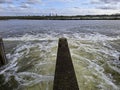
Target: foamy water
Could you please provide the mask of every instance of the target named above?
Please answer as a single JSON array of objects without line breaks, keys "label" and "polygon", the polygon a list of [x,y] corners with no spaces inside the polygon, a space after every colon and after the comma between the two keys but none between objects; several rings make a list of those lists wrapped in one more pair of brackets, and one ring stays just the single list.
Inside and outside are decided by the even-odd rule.
[{"label": "foamy water", "polygon": [[74,66],[77,78],[78,83],[80,90],[119,90],[120,88],[120,62],[119,60],[120,52],[119,48],[120,44],[120,35],[109,35],[98,32],[87,33],[81,32],[77,32],[73,31],[72,33],[65,33],[55,32],[54,30],[48,33],[39,33],[35,34],[31,33],[26,33],[21,35],[17,35],[20,33],[16,33],[18,34],[14,36],[4,37],[3,39],[5,43],[7,55],[9,62],[8,64],[0,69],[0,77],[2,77],[2,83],[0,83],[0,88],[3,90],[40,90],[52,90],[53,86],[53,83],[55,68],[56,61],[58,40],[61,36],[67,38]]}]

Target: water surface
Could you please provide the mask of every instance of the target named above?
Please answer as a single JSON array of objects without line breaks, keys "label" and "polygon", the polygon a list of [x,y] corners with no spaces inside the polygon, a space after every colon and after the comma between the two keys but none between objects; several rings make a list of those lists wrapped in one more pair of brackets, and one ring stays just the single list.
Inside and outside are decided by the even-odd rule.
[{"label": "water surface", "polygon": [[0,84],[0,88],[3,90],[52,90],[53,86],[53,83],[55,67],[57,52],[58,39],[61,37],[66,37],[68,40],[69,45],[74,66],[79,86],[80,90],[119,90],[120,88],[120,63],[119,59],[120,53],[120,21],[118,20],[98,20],[100,21],[94,20],[63,20],[65,21],[59,20],[9,20],[3,21],[5,20],[1,21],[0,22],[0,35],[2,36],[5,43],[5,47],[7,56],[9,63],[5,66],[0,69],[0,77],[1,79]]}]

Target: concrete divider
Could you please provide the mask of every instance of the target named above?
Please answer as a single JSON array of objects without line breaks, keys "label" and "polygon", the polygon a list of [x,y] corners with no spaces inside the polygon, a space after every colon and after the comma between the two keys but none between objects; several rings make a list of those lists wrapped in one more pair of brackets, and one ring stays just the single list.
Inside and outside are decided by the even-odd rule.
[{"label": "concrete divider", "polygon": [[79,89],[75,73],[71,57],[68,45],[67,40],[66,38],[60,38],[59,41],[57,56],[56,65],[55,74],[54,81],[53,90],[79,90]]},{"label": "concrete divider", "polygon": [[6,58],[4,46],[2,38],[0,38],[0,67],[6,64],[7,63],[7,59]]}]

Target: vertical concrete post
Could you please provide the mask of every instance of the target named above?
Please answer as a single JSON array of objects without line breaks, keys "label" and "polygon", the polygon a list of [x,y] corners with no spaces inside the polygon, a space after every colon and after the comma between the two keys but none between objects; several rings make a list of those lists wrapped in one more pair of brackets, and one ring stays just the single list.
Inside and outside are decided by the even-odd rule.
[{"label": "vertical concrete post", "polygon": [[0,66],[5,65],[7,63],[7,59],[6,58],[4,46],[2,38],[0,38]]},{"label": "vertical concrete post", "polygon": [[68,45],[67,40],[66,38],[60,38],[59,41],[57,56],[56,66],[55,73],[54,81],[53,90],[79,90],[79,89],[75,73],[71,57]]}]

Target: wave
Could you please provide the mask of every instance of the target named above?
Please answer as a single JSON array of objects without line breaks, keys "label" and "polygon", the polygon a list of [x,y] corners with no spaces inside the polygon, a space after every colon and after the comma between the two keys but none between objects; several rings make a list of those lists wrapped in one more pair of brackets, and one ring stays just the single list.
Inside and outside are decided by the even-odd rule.
[{"label": "wave", "polygon": [[[6,73],[5,77],[7,77],[6,82],[8,81],[11,76],[15,76],[15,79],[19,82],[21,86],[28,86],[26,87],[32,86],[41,82],[49,81],[52,83],[53,81],[55,65],[55,61],[56,59],[58,38],[63,37],[67,38],[68,40],[69,45],[71,53],[77,76],[79,85],[83,90],[88,89],[92,89],[96,88],[103,89],[111,88],[115,90],[117,90],[119,87],[113,82],[114,78],[110,78],[107,74],[105,65],[106,66],[108,65],[107,69],[120,73],[118,65],[119,64],[114,62],[118,62],[120,53],[115,48],[111,46],[109,41],[120,40],[120,36],[116,36],[112,37],[113,36],[108,36],[98,33],[92,33],[94,34],[88,33],[81,33],[65,34],[61,35],[57,33],[52,33],[50,34],[40,34],[34,35],[30,34],[26,34],[22,36],[18,37],[14,37],[4,38],[4,41],[26,41],[23,43],[21,43],[16,46],[13,50],[13,51],[7,54],[7,58],[10,60],[8,65],[3,69],[1,70],[0,75]],[[88,88],[82,87],[83,83]],[[33,42],[35,41],[43,41],[41,42]],[[88,87],[90,86],[91,88]]]},{"label": "wave", "polygon": [[88,33],[78,33],[68,34],[64,34],[60,35],[59,33],[52,33],[48,34],[40,34],[34,35],[30,34],[26,34],[22,36],[18,37],[14,37],[4,38],[5,41],[33,41],[38,40],[38,41],[53,40],[58,40],[58,38],[63,37],[70,39],[81,40],[86,40],[97,41],[101,41],[112,40],[110,41],[115,40],[119,40],[120,38],[120,36],[108,36],[98,33],[92,33],[94,34]]}]

